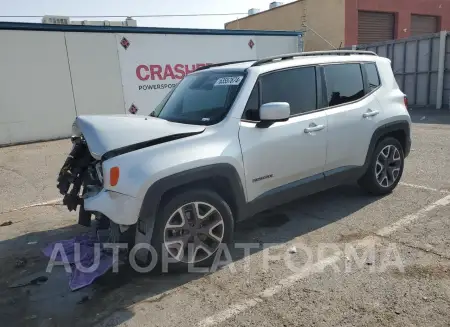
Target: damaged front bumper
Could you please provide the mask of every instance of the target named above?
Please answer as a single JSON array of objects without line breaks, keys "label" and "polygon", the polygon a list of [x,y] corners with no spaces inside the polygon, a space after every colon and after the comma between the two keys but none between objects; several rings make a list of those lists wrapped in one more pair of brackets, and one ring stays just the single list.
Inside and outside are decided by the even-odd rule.
[{"label": "damaged front bumper", "polygon": [[131,225],[135,224],[139,213],[139,203],[136,198],[116,192],[107,190],[103,190],[95,195],[91,195],[85,198],[83,202],[85,211],[92,212],[99,212],[105,215],[113,222],[119,225]]}]

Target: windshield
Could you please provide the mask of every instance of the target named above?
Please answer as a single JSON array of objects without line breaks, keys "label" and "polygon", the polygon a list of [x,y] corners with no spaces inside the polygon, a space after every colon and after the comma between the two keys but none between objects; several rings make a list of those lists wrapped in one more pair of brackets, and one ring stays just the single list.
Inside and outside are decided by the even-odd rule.
[{"label": "windshield", "polygon": [[244,78],[244,72],[209,72],[205,71],[186,76],[164,99],[151,115],[157,117],[170,121],[190,124],[209,125],[214,124],[220,121],[225,117],[234,101]]}]

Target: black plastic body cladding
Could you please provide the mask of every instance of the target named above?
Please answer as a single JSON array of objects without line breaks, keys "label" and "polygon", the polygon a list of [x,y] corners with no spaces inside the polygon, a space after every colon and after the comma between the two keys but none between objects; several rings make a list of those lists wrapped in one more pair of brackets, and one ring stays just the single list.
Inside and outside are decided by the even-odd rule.
[{"label": "black plastic body cladding", "polygon": [[391,133],[398,132],[403,132],[405,140],[404,155],[405,159],[409,155],[411,147],[410,128],[409,123],[405,120],[401,121],[397,121],[386,124],[378,128],[374,133],[371,140],[368,151],[364,167],[366,168],[369,164],[371,156],[378,142],[385,136]]}]

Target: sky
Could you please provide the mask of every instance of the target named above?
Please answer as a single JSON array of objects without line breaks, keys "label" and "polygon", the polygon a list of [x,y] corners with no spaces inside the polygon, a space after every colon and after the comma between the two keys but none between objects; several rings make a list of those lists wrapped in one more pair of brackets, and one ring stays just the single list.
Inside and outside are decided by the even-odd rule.
[{"label": "sky", "polygon": [[[33,16],[53,15],[70,16],[121,15],[125,16],[142,15],[176,14],[245,13],[251,8],[258,8],[262,10],[268,10],[271,0],[164,0],[46,0],[0,0],[0,16],[10,16],[14,15]],[[247,16],[243,15],[190,17],[137,18],[136,18],[138,26],[170,27],[195,28],[212,28],[223,29],[226,22]],[[41,22],[41,18],[5,18],[1,17],[0,21]],[[74,20],[123,20],[122,18],[70,18]],[[292,0],[281,1],[288,4]]]}]

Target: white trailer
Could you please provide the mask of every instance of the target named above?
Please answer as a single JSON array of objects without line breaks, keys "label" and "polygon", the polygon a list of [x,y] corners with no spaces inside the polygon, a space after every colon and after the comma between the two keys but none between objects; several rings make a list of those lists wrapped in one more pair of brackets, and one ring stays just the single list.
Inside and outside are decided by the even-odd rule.
[{"label": "white trailer", "polygon": [[77,115],[94,114],[150,114],[168,92],[187,74],[204,65],[221,62],[258,59],[269,56],[303,51],[302,32],[283,31],[218,30],[166,28],[56,25],[0,22],[0,43],[5,45],[0,53],[0,136],[0,145],[61,138],[70,136],[71,124]]}]

